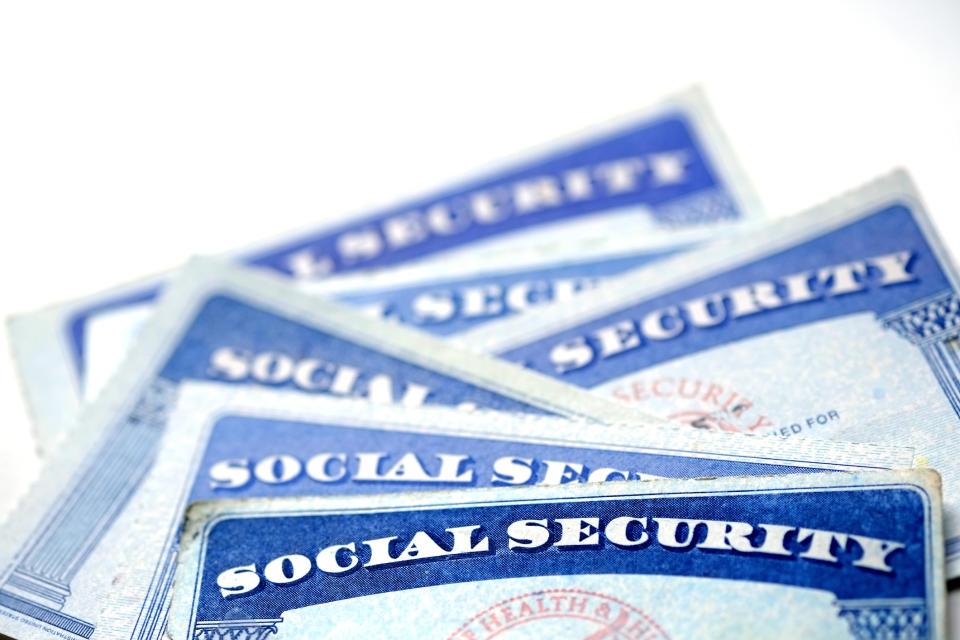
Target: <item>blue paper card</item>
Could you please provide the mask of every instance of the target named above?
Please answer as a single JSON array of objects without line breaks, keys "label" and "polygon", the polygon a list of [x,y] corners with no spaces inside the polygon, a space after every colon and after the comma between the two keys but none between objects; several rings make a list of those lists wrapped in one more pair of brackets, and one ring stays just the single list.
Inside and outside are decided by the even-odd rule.
[{"label": "blue paper card", "polygon": [[493,489],[380,496],[234,500],[196,503],[188,512],[167,632],[173,640],[222,637],[259,638],[274,632],[291,638],[336,637],[440,638],[473,640],[506,637],[621,638],[944,638],[945,623],[938,477],[930,470],[612,483]]},{"label": "blue paper card", "polygon": [[699,428],[785,436],[896,443],[915,447],[943,477],[949,576],[960,575],[960,335],[960,276],[931,224],[907,175],[897,172],[827,204],[750,234],[749,243],[737,239],[616,278],[566,304],[545,306],[458,336],[458,340],[632,407]]},{"label": "blue paper card", "polygon": [[492,358],[473,355],[426,334],[366,317],[352,309],[302,293],[276,277],[213,261],[196,261],[183,269],[180,277],[166,292],[157,313],[141,335],[140,343],[107,389],[50,457],[38,480],[0,532],[0,633],[20,638],[50,638],[67,633],[89,638],[95,632],[101,586],[111,579],[116,558],[114,551],[126,536],[127,505],[149,469],[180,383],[193,379],[277,387],[412,406],[431,403],[573,416],[591,420],[655,424],[661,422],[582,391]]}]

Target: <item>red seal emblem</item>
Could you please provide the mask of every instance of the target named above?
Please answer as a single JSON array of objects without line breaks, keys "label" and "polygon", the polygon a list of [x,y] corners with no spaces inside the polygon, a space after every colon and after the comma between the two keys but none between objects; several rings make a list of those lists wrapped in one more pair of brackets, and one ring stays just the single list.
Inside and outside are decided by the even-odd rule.
[{"label": "red seal emblem", "polygon": [[547,637],[575,638],[585,640],[664,640],[669,637],[650,616],[641,610],[621,600],[599,593],[575,589],[554,589],[527,593],[504,600],[476,614],[448,636],[448,640],[508,640],[514,637],[527,637],[531,631]]}]

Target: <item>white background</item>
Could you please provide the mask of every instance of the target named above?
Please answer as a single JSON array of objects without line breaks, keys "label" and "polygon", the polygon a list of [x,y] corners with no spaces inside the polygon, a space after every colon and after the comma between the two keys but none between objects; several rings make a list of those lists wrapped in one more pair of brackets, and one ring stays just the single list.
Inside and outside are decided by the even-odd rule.
[{"label": "white background", "polygon": [[[909,168],[952,252],[960,255],[960,2],[742,2],[393,4],[248,3],[84,3],[6,2],[0,10],[0,316],[25,311],[175,265],[192,254],[218,252],[306,225],[332,220],[437,185],[520,150],[642,106],[666,93],[700,81],[770,215],[788,215],[899,166]],[[5,356],[0,359],[0,517],[11,509],[40,469],[13,369]]]}]

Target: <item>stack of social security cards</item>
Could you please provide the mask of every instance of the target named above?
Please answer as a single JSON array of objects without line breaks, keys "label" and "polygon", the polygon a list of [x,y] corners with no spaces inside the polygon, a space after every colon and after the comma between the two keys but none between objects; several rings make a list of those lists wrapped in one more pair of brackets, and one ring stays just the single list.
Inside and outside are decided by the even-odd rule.
[{"label": "stack of social security cards", "polygon": [[353,220],[223,256],[196,259],[174,271],[9,320],[10,339],[46,466],[0,531],[0,634],[19,639],[232,640],[279,638],[643,638],[940,638],[946,636],[946,585],[960,570],[960,280],[907,175],[896,171],[800,215],[766,221],[701,95],[695,89],[452,185]]}]

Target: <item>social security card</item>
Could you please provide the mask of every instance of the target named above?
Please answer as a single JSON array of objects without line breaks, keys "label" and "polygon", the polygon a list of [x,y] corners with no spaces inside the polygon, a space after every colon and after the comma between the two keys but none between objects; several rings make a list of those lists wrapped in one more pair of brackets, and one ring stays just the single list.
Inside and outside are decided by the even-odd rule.
[{"label": "social security card", "polygon": [[943,475],[949,576],[960,575],[960,332],[960,300],[957,270],[942,245],[908,177],[899,171],[823,206],[769,226],[766,231],[620,277],[564,305],[552,305],[460,335],[464,343],[491,350],[507,359],[636,408],[701,428],[776,435],[901,443],[915,447]]},{"label": "social security card", "polygon": [[367,317],[355,311],[300,292],[276,277],[213,261],[197,261],[186,267],[168,291],[135,350],[104,393],[48,459],[39,479],[0,532],[0,632],[20,639],[51,638],[65,633],[88,638],[95,633],[100,585],[109,579],[117,545],[126,537],[127,504],[150,467],[180,383],[190,380],[208,380],[299,389],[310,393],[355,397],[374,402],[417,406],[427,403],[545,413],[636,424],[660,422],[640,413],[491,357],[477,357],[420,332]]},{"label": "social security card", "polygon": [[186,507],[190,502],[238,498],[352,495],[502,486],[555,485],[640,479],[856,471],[911,467],[913,451],[896,447],[809,440],[794,449],[778,439],[696,432],[681,427],[643,428],[598,425],[545,416],[478,411],[467,413],[436,406],[413,408],[310,395],[294,391],[194,382],[182,385],[154,466],[131,502],[132,526],[117,554],[123,561],[109,587],[100,624],[125,637],[159,638],[164,627],[177,539]]},{"label": "social security card", "polygon": [[[234,253],[238,260],[304,283],[360,269],[382,268],[434,255],[500,249],[569,238],[606,236],[612,228],[622,235],[657,238],[694,228],[726,226],[759,215],[759,208],[748,184],[700,92],[694,89],[663,100],[640,112],[503,163],[479,175],[332,226],[309,230]],[[92,401],[146,318],[162,282],[153,278],[14,319],[10,325],[11,341],[41,445],[49,444],[74,417],[83,401]]]},{"label": "social security card", "polygon": [[167,634],[172,640],[279,637],[298,638],[335,637],[432,638],[470,640],[501,638],[945,638],[943,554],[938,476],[931,470],[786,475],[773,477],[605,483],[385,495],[216,501],[195,503],[187,514]]}]

